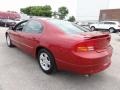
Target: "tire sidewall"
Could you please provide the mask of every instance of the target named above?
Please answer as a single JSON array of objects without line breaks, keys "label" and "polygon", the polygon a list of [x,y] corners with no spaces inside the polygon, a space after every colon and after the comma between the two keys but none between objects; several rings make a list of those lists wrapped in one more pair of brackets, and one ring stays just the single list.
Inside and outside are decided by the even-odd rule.
[{"label": "tire sidewall", "polygon": [[[40,67],[44,73],[49,74],[53,73],[56,69],[55,65],[56,67],[55,62],[55,60],[53,56],[49,51],[45,49],[41,49],[40,51],[39,49],[37,60],[38,58],[38,62]],[[46,53],[48,56],[50,60],[51,65],[49,70],[44,70],[41,65],[40,62],[40,58],[39,58],[41,54],[42,53]]]},{"label": "tire sidewall", "polygon": [[[8,47],[11,47],[12,45],[11,40],[9,35],[7,33],[6,38],[6,42]],[[10,41],[9,40],[9,45],[8,42],[8,37]]]},{"label": "tire sidewall", "polygon": [[[112,33],[116,31],[114,30],[116,29],[112,28],[109,28],[109,32],[111,33]],[[114,31],[111,32],[111,29]]]},{"label": "tire sidewall", "polygon": [[[90,30],[91,28],[91,31],[95,31],[95,27],[93,26],[91,26]],[[94,30],[93,29],[94,27]]]}]

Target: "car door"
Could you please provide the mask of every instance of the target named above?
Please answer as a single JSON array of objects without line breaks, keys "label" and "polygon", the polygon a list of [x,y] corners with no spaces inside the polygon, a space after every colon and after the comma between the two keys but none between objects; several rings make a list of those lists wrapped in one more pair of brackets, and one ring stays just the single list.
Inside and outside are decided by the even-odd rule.
[{"label": "car door", "polygon": [[104,22],[104,29],[109,29],[111,25],[111,22]]},{"label": "car door", "polygon": [[99,22],[97,28],[99,29],[103,29],[104,27],[104,23],[103,22]]},{"label": "car door", "polygon": [[18,47],[20,47],[21,42],[20,41],[21,35],[20,34],[23,28],[23,26],[27,23],[27,19],[26,21],[23,21],[19,23],[18,23],[15,27],[9,28],[13,30],[10,30],[9,34],[13,44]]},{"label": "car door", "polygon": [[27,22],[27,23],[23,28],[21,33],[19,33],[20,37],[21,46],[23,46],[21,48],[26,52],[33,55],[33,54],[35,50],[35,49],[39,43],[39,39],[41,35],[43,28],[43,26],[40,22],[40,21],[35,20],[31,20]]}]

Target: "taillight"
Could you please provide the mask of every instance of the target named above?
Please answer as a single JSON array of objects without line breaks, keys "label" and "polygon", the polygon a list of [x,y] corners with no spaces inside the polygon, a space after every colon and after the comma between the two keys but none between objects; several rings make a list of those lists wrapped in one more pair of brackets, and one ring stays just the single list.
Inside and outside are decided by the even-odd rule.
[{"label": "taillight", "polygon": [[85,52],[90,51],[94,51],[94,47],[92,46],[85,47],[81,46],[83,47],[77,47],[77,50],[75,51],[80,52]]},{"label": "taillight", "polygon": [[75,51],[80,52],[95,51],[93,50],[95,50],[94,46],[94,42],[92,41],[86,41],[88,42],[83,42],[75,46],[75,48],[76,46]]}]

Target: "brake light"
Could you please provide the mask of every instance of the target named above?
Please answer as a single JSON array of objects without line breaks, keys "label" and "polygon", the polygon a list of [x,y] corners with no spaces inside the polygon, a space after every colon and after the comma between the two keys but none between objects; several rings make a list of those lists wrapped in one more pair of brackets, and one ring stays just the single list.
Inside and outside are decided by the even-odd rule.
[{"label": "brake light", "polygon": [[77,52],[85,52],[90,51],[94,51],[94,47],[92,46],[85,47],[81,46],[83,47],[77,47]]},{"label": "brake light", "polygon": [[95,45],[94,47],[95,43],[94,45],[94,40],[87,40],[85,41],[80,43],[75,46],[75,51],[78,52],[83,52],[94,51],[95,49]]}]

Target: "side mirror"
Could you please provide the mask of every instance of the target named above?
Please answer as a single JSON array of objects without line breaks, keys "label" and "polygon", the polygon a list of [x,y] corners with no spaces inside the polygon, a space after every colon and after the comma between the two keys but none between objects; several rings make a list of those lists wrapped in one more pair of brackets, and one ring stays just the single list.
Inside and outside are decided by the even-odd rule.
[{"label": "side mirror", "polygon": [[14,26],[9,26],[9,30],[14,30]]}]

